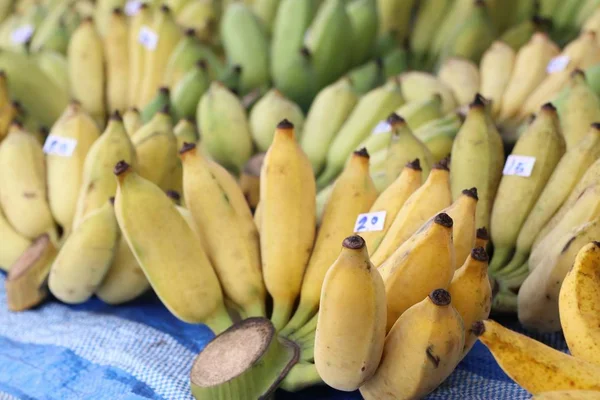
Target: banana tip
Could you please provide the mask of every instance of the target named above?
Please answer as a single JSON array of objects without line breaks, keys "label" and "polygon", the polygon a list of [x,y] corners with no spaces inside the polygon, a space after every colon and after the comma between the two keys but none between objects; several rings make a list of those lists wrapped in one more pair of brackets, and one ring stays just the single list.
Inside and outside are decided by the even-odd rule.
[{"label": "banana tip", "polygon": [[112,197],[109,197],[109,202],[112,204],[110,205],[114,205],[115,201],[115,197],[114,196],[110,196]]},{"label": "banana tip", "polygon": [[181,198],[181,197],[180,193],[174,190],[167,190],[166,193],[167,196],[176,202],[179,202]]},{"label": "banana tip", "polygon": [[393,113],[389,115],[387,119],[388,124],[389,124],[392,126],[400,124],[405,123],[405,120],[400,116],[396,113]]},{"label": "banana tip", "polygon": [[353,235],[346,238],[344,240],[342,244],[344,248],[355,250],[357,250],[361,249],[365,246],[365,242],[363,238],[361,236],[357,235]]},{"label": "banana tip", "polygon": [[122,117],[119,111],[118,110],[114,110],[112,114],[110,115],[110,119],[116,121],[122,121]]},{"label": "banana tip", "polygon": [[364,158],[369,159],[369,154],[365,146],[362,148],[356,151],[354,151],[354,155]]},{"label": "banana tip", "polygon": [[473,334],[479,337],[480,336],[484,334],[485,330],[485,326],[483,322],[484,321],[477,321],[472,324],[471,329],[470,329]]},{"label": "banana tip", "polygon": [[120,176],[127,172],[130,168],[130,166],[126,161],[122,160],[115,165],[114,170],[114,174],[118,176]]},{"label": "banana tip", "polygon": [[287,119],[283,119],[282,121],[277,124],[277,129],[287,130],[292,129],[294,128],[294,124]]},{"label": "banana tip", "polygon": [[463,194],[476,200],[478,200],[478,195],[477,188],[473,187],[472,188],[463,190],[462,193]]},{"label": "banana tip", "polygon": [[179,154],[183,154],[188,152],[189,151],[196,149],[196,144],[194,143],[184,142],[179,152]]},{"label": "banana tip", "polygon": [[453,226],[453,219],[446,213],[440,213],[435,216],[434,221],[435,223],[445,227],[450,228]]},{"label": "banana tip", "polygon": [[476,260],[482,262],[486,262],[488,261],[488,257],[487,253],[483,247],[477,247],[471,250],[471,257]]},{"label": "banana tip", "polygon": [[420,164],[420,160],[417,158],[411,161],[406,164],[406,167],[412,169],[419,171],[423,170],[422,169]]},{"label": "banana tip", "polygon": [[112,13],[115,16],[119,16],[123,15],[123,11],[122,8],[118,7],[114,7],[116,8],[113,8]]},{"label": "banana tip", "polygon": [[438,163],[434,164],[432,168],[435,169],[444,170],[449,171],[450,158],[449,157],[445,157],[445,158],[439,161]]},{"label": "banana tip", "polygon": [[489,240],[489,235],[488,230],[484,227],[480,228],[478,228],[476,232],[476,237],[479,239],[485,240]]},{"label": "banana tip", "polygon": [[434,304],[438,306],[446,306],[450,304],[451,302],[451,296],[449,292],[444,289],[434,289],[429,295],[429,297]]},{"label": "banana tip", "polygon": [[554,112],[556,112],[556,108],[552,103],[548,102],[542,106],[542,110]]},{"label": "banana tip", "polygon": [[476,107],[484,107],[486,103],[486,99],[481,94],[477,93],[473,101],[470,105],[469,107],[471,108]]}]

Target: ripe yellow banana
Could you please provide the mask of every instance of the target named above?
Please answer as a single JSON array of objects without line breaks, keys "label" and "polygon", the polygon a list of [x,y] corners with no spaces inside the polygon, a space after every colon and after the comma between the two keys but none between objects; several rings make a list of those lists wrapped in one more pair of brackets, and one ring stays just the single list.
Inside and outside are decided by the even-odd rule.
[{"label": "ripe yellow banana", "polygon": [[291,315],[296,300],[301,290],[302,280],[309,257],[312,252],[315,235],[316,217],[316,188],[312,168],[308,159],[299,146],[295,138],[294,125],[285,120],[278,124],[272,145],[266,153],[261,172],[260,187],[260,227],[263,276],[267,289],[273,298],[273,311],[271,319],[278,330],[284,327]]},{"label": "ripe yellow banana", "polygon": [[82,106],[96,121],[101,126],[103,126],[106,113],[105,104],[105,96],[104,51],[102,39],[96,30],[94,22],[92,18],[86,18],[75,31],[70,39],[67,54],[69,69],[70,86],[74,98],[80,102]]},{"label": "ripe yellow banana", "polygon": [[48,284],[53,295],[63,302],[73,304],[83,303],[89,299],[100,285],[104,277],[108,271],[113,260],[118,240],[118,227],[111,198],[106,200],[104,205],[88,214],[67,238],[61,247],[51,267]]},{"label": "ripe yellow banana", "polygon": [[341,252],[327,272],[323,284],[314,348],[315,363],[318,373],[326,384],[336,389],[346,391],[354,391],[374,374],[380,362],[385,339],[386,313],[386,299],[382,277],[370,262],[364,240],[359,236],[350,236],[343,240]]},{"label": "ripe yellow banana", "polygon": [[443,209],[451,205],[452,199],[450,190],[449,173],[446,159],[441,162],[434,165],[427,179],[420,188],[415,191],[405,202],[402,207],[398,212],[380,244],[372,254],[371,259],[374,265],[378,267],[384,263],[396,250],[401,245],[408,239],[427,221]]},{"label": "ripe yellow banana", "polygon": [[[461,267],[457,269],[448,289],[452,297],[452,304],[462,318],[465,327],[471,326],[474,322],[487,319],[491,311],[492,291],[487,271],[488,265],[488,255],[483,247],[474,247]],[[462,354],[463,358],[467,354],[478,338],[470,330],[466,330],[465,335],[465,345]]]},{"label": "ripe yellow banana", "polygon": [[[183,179],[186,204],[191,212],[210,259],[220,280],[225,296],[242,310],[244,317],[264,316],[266,291],[263,282],[261,273],[259,236],[253,221],[252,215],[241,190],[232,176],[218,164],[204,158],[193,143],[185,143],[180,153],[184,170]],[[220,179],[227,179],[231,182],[225,187],[221,184]],[[220,168],[219,178],[213,171]]]},{"label": "ripe yellow banana", "polygon": [[128,63],[127,102],[129,107],[135,107],[140,108],[144,105],[139,103],[139,96],[144,78],[146,73],[145,54],[145,47],[140,41],[140,34],[147,31],[152,22],[153,11],[149,4],[144,2],[136,14],[130,18],[129,24],[128,41],[127,47],[128,49]]},{"label": "ripe yellow banana", "polygon": [[205,323],[217,334],[231,326],[231,320],[225,307],[221,287],[215,272],[200,242],[200,237],[194,232],[168,196],[154,184],[138,175],[124,162],[119,162],[115,168],[118,181],[118,187],[115,203],[115,213],[122,233],[155,292],[168,309],[178,318],[189,323]]},{"label": "ripe yellow banana", "polygon": [[185,29],[194,29],[196,35],[202,42],[219,44],[218,33],[218,24],[221,11],[220,8],[226,9],[225,1],[222,5],[217,0],[196,0],[190,1],[177,13],[175,8],[173,11],[177,16],[177,23]]},{"label": "ripe yellow banana", "polygon": [[453,200],[457,199],[465,188],[476,187],[479,199],[476,214],[476,226],[490,228],[490,217],[495,196],[502,174],[504,159],[504,150],[501,137],[491,120],[485,103],[485,99],[480,96],[476,96],[474,101],[470,104],[467,116],[454,141],[452,148],[452,167],[450,173],[450,178]]},{"label": "ripe yellow banana", "polygon": [[548,250],[543,262],[534,269],[523,283],[518,294],[518,316],[521,323],[527,328],[543,332],[555,332],[561,330],[561,325],[559,307],[559,295],[561,286],[579,251],[591,241],[597,239],[600,232],[600,219],[596,218],[590,222],[581,225],[571,230],[556,240],[553,247]]},{"label": "ripe yellow banana", "polygon": [[31,240],[18,233],[10,224],[0,208],[0,235],[2,238],[3,244],[0,250],[0,269],[8,272],[14,263],[31,244]]},{"label": "ripe yellow banana", "polygon": [[495,41],[483,55],[479,68],[480,72],[480,80],[479,93],[484,97],[492,102],[492,116],[497,117],[500,113],[504,95],[508,88],[517,56],[516,51],[503,41]]},{"label": "ripe yellow banana", "polygon": [[352,157],[342,173],[335,182],[333,190],[326,204],[322,220],[317,233],[315,244],[304,275],[300,295],[300,301],[296,311],[289,323],[281,332],[282,335],[292,332],[304,325],[318,310],[322,286],[327,272],[339,253],[339,243],[352,232],[359,214],[365,213],[371,208],[377,197],[377,191],[369,174],[369,156],[366,150],[362,149],[353,153]]},{"label": "ripe yellow banana", "polygon": [[126,109],[123,115],[123,123],[127,133],[130,137],[143,125],[140,113],[138,109],[134,107]]},{"label": "ripe yellow banana", "polygon": [[[384,279],[387,302],[387,331],[388,333],[396,321],[405,311],[422,300],[429,293],[436,288],[448,288],[455,271],[455,257],[452,236],[453,219],[444,213],[440,213],[430,219],[413,235],[396,249],[393,253],[378,269]],[[427,265],[426,270],[421,267]]]},{"label": "ripe yellow banana", "polygon": [[571,354],[578,358],[600,365],[600,314],[598,309],[600,302],[600,242],[595,241],[584,246],[577,254],[572,268],[566,276],[560,288],[559,301],[559,310],[561,326]]},{"label": "ripe yellow banana", "polygon": [[48,197],[51,210],[55,219],[62,227],[67,235],[70,231],[73,225],[79,193],[83,180],[83,174],[85,159],[94,142],[98,139],[100,132],[96,123],[79,102],[72,102],[66,109],[51,129],[49,135],[56,138],[73,142],[75,146],[70,155],[68,154],[50,153],[46,155],[46,162],[48,189]]},{"label": "ripe yellow banana", "polygon": [[541,109],[536,118],[518,140],[510,156],[532,157],[534,164],[529,176],[525,176],[509,174],[502,177],[494,202],[491,218],[491,239],[494,244],[494,256],[490,265],[490,271],[497,271],[506,265],[512,255],[521,227],[543,190],[555,167],[564,153],[565,149],[565,143],[560,128],[558,116],[554,107],[550,104],[546,104]]},{"label": "ripe yellow banana", "polygon": [[46,50],[44,49],[34,54],[34,59],[38,66],[46,75],[50,79],[66,93],[71,93],[68,66],[68,61],[65,55],[52,50]]},{"label": "ripe yellow banana", "polygon": [[110,28],[104,38],[104,50],[106,61],[106,100],[108,108],[108,112],[118,111],[124,113],[128,105],[129,62],[129,47],[128,39],[130,34],[127,18],[120,7],[113,10],[109,20]]},{"label": "ripe yellow banana", "polygon": [[422,398],[437,388],[452,372],[460,361],[465,339],[465,330],[460,316],[451,303],[451,296],[445,289],[435,289],[429,295],[407,310],[396,322],[386,337],[382,361],[374,376],[361,387],[360,391],[365,400],[404,400]]},{"label": "ripe yellow banana", "polygon": [[409,102],[431,98],[433,95],[438,94],[442,97],[442,111],[445,115],[458,107],[457,101],[454,96],[452,89],[435,76],[426,72],[416,71],[401,73],[399,77],[402,95],[407,103]]},{"label": "ripe yellow banana", "polygon": [[[2,142],[0,148],[0,204],[8,224],[13,227],[16,233],[28,239],[34,239],[44,233],[48,233],[52,240],[56,242],[57,234],[55,225],[47,199],[47,192],[46,173],[43,150],[40,143],[20,125],[13,123],[6,138]],[[8,234],[3,234],[3,239],[10,243]]]},{"label": "ripe yellow banana", "polygon": [[478,336],[480,341],[488,348],[504,372],[526,390],[534,395],[544,392],[562,390],[600,390],[600,367],[571,356],[526,336],[510,330],[491,320],[487,320],[475,323],[471,329]]},{"label": "ripe yellow banana", "polygon": [[463,190],[461,195],[450,206],[442,211],[446,213],[454,220],[453,229],[453,241],[455,252],[455,265],[457,269],[462,266],[474,247],[476,236],[476,211],[478,200],[477,188],[472,188]]},{"label": "ripe yellow banana", "polygon": [[475,63],[467,59],[459,57],[450,57],[443,62],[437,74],[438,79],[450,87],[459,105],[466,105],[470,103],[479,90],[481,81],[480,74],[478,67]]},{"label": "ripe yellow banana", "polygon": [[532,397],[532,400],[570,400],[568,399],[577,400],[600,400],[600,391],[584,390],[561,390],[559,391],[553,391],[543,392],[539,394]]}]

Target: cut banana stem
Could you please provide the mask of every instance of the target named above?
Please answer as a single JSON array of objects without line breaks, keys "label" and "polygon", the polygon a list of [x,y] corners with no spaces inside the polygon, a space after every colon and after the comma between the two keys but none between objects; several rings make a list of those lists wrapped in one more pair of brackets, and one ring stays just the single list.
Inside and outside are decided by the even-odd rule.
[{"label": "cut banana stem", "polygon": [[318,373],[314,364],[302,362],[294,366],[283,380],[280,387],[284,390],[290,392],[295,392],[303,389],[309,387],[323,384],[323,381]]},{"label": "cut banana stem", "polygon": [[267,318],[255,317],[245,320],[231,327],[215,338],[201,351],[194,361],[190,375],[192,393],[197,400],[216,400],[225,399],[252,400],[270,398],[282,380],[297,361],[299,356],[298,349],[294,344],[284,339],[277,337],[274,326]]},{"label": "cut banana stem", "polygon": [[51,265],[57,253],[56,249],[50,239],[48,234],[43,234],[35,240],[31,246],[20,256],[12,266],[5,281],[8,308],[12,311],[22,311],[33,307],[39,304],[47,297],[48,293],[47,280]]}]

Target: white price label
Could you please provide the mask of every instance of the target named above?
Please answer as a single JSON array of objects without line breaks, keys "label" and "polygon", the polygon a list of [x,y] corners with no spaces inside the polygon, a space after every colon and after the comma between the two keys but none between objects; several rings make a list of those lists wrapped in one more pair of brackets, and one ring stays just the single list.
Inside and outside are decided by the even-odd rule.
[{"label": "white price label", "polygon": [[133,16],[137,14],[141,8],[142,4],[142,2],[138,0],[128,0],[124,8],[125,14],[130,17]]},{"label": "white price label", "polygon": [[534,166],[536,161],[535,157],[526,156],[510,155],[507,159],[506,163],[503,170],[503,175],[512,175],[524,177],[530,177]]},{"label": "white price label", "polygon": [[153,30],[146,26],[141,26],[138,39],[141,44],[149,50],[155,50],[158,42],[158,36]]},{"label": "white price label", "polygon": [[19,27],[12,31],[11,35],[11,39],[13,43],[18,44],[23,44],[27,42],[31,37],[34,31],[34,27],[31,25],[24,25]]},{"label": "white price label", "polygon": [[49,135],[45,141],[43,149],[44,153],[51,155],[56,155],[64,157],[70,157],[75,149],[77,145],[77,140],[74,139],[61,137],[53,135]]},{"label": "white price label", "polygon": [[570,61],[570,60],[569,56],[559,56],[550,60],[548,64],[546,69],[547,73],[551,74],[559,72],[564,70],[568,65]]},{"label": "white price label", "polygon": [[389,123],[386,121],[381,121],[373,128],[372,133],[374,135],[379,134],[386,133],[391,131],[391,127]]},{"label": "white price label", "polygon": [[375,231],[379,231],[383,230],[386,216],[386,211],[378,211],[380,212],[367,213],[361,214],[357,217],[354,229],[355,233]]}]

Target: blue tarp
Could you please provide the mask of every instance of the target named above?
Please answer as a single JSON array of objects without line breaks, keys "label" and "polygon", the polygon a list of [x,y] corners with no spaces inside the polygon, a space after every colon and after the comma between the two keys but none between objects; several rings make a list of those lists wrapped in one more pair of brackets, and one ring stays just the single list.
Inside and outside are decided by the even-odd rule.
[{"label": "blue tarp", "polygon": [[[213,336],[207,327],[183,323],[172,316],[153,294],[148,294],[131,303],[117,307],[107,305],[95,298],[82,305],[69,306],[52,299],[36,309],[18,313],[8,312],[4,287],[4,276],[0,274],[0,399],[53,399],[60,400],[83,399],[138,400],[144,399],[177,400],[192,399],[188,382],[188,375],[194,357]],[[531,396],[510,380],[497,365],[488,350],[479,341],[447,381],[427,399],[504,399],[508,400],[527,399]],[[342,400],[361,399],[360,393],[344,393],[320,386],[297,393],[278,392],[276,398],[285,400],[300,399],[318,400],[323,399]],[[536,337],[544,342],[562,350],[567,349],[561,334]],[[498,320],[512,328],[519,329],[515,321],[509,320]]]}]

